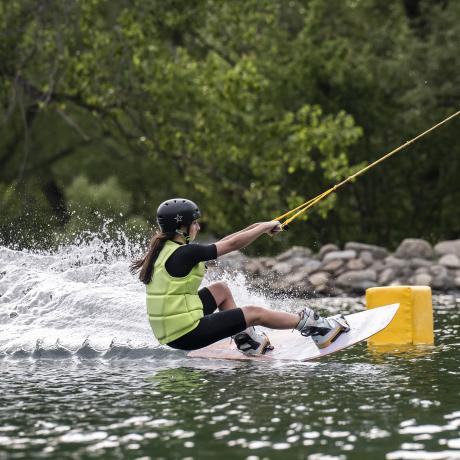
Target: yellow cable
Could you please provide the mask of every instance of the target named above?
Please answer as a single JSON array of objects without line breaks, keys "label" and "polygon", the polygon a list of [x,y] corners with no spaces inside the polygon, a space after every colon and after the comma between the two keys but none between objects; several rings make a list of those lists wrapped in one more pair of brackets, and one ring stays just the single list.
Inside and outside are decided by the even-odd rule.
[{"label": "yellow cable", "polygon": [[342,181],[331,188],[286,213],[274,219],[278,221],[294,213],[296,213],[282,223],[282,227],[284,227],[305,212],[324,198],[335,191],[340,187],[344,185],[350,181],[396,153],[422,137],[460,114],[460,111],[453,114],[427,130],[393,150],[383,156]]},{"label": "yellow cable", "polygon": [[302,208],[307,205],[315,199],[316,198],[312,198],[312,199],[308,201],[289,211],[284,214],[273,219],[275,221],[279,221],[284,218],[288,216],[301,208]]},{"label": "yellow cable", "polygon": [[328,195],[332,193],[335,189],[335,187],[334,187],[319,195],[316,197],[307,205],[292,216],[284,221],[282,224],[282,228],[286,226],[295,219],[304,213],[310,208],[312,207]]},{"label": "yellow cable", "polygon": [[298,210],[295,214],[285,220],[285,221],[282,225],[284,226],[288,224],[298,216],[305,212],[308,209],[313,206],[319,201],[330,193],[334,188],[328,190],[297,207],[288,212],[283,215],[273,219],[279,221]]}]

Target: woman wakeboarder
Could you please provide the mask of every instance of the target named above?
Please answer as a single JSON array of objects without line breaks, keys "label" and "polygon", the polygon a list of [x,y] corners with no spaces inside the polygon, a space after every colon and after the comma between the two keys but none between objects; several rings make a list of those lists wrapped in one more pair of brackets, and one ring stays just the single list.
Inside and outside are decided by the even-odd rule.
[{"label": "woman wakeboarder", "polygon": [[161,230],[153,235],[147,251],[143,257],[132,262],[130,269],[133,274],[139,272],[139,278],[146,285],[148,318],[154,334],[160,344],[165,344],[175,349],[190,350],[202,348],[224,338],[233,337],[238,349],[247,355],[263,354],[271,346],[268,337],[253,327],[259,325],[275,329],[296,329],[304,336],[311,336],[319,349],[327,346],[342,332],[350,329],[342,315],[325,318],[306,306],[299,314],[279,312],[253,305],[237,308],[231,292],[225,282],[216,282],[199,289],[205,273],[204,262],[246,247],[263,234],[273,235],[281,230],[280,223],[276,221],[255,223],[212,244],[191,244],[200,230],[198,220],[202,213],[194,202],[181,198],[166,200],[157,209],[157,222]]}]

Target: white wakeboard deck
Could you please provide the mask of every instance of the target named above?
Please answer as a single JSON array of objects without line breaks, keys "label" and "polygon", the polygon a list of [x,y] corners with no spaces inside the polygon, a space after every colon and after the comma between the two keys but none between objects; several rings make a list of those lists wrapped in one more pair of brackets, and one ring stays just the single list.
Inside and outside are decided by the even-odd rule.
[{"label": "white wakeboard deck", "polygon": [[342,333],[332,344],[325,348],[319,349],[310,337],[304,337],[298,331],[284,330],[263,329],[267,334],[274,349],[259,356],[246,356],[237,349],[235,343],[228,338],[222,340],[203,348],[189,352],[186,356],[194,358],[226,359],[235,360],[260,360],[269,361],[273,360],[290,361],[307,361],[322,357],[341,350],[367,339],[384,329],[388,326],[399,308],[399,304],[392,304],[344,316],[350,325],[350,332]]}]

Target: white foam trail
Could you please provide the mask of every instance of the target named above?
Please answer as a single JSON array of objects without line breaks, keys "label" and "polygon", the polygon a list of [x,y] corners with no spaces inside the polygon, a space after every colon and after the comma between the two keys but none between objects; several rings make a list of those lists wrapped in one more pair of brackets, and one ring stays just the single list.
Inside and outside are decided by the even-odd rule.
[{"label": "white foam trail", "polygon": [[[53,253],[35,253],[0,247],[0,353],[14,354],[21,350],[30,352],[38,348],[42,350],[69,349],[74,352],[89,346],[93,349],[108,350],[114,342],[134,348],[154,348],[159,345],[152,333],[146,316],[144,287],[128,270],[130,257],[117,255],[117,248],[94,237],[90,242],[66,246]],[[238,304],[267,304],[263,297],[250,292],[241,273],[233,275],[224,274],[224,278],[230,286]],[[202,284],[207,285],[212,279],[208,276]],[[123,251],[130,254],[134,251]]]}]

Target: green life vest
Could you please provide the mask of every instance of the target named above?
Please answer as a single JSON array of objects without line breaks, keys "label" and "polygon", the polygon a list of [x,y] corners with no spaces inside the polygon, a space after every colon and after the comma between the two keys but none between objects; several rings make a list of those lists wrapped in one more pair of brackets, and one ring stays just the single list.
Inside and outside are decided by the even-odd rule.
[{"label": "green life vest", "polygon": [[147,310],[150,324],[154,334],[160,344],[168,343],[182,336],[197,327],[199,321],[203,316],[203,306],[198,295],[198,290],[205,273],[205,266],[202,261],[194,267],[189,274],[183,277],[172,277],[167,271],[165,265],[168,258],[180,247],[177,243],[167,240],[155,263],[152,280],[146,285],[147,301]]}]

